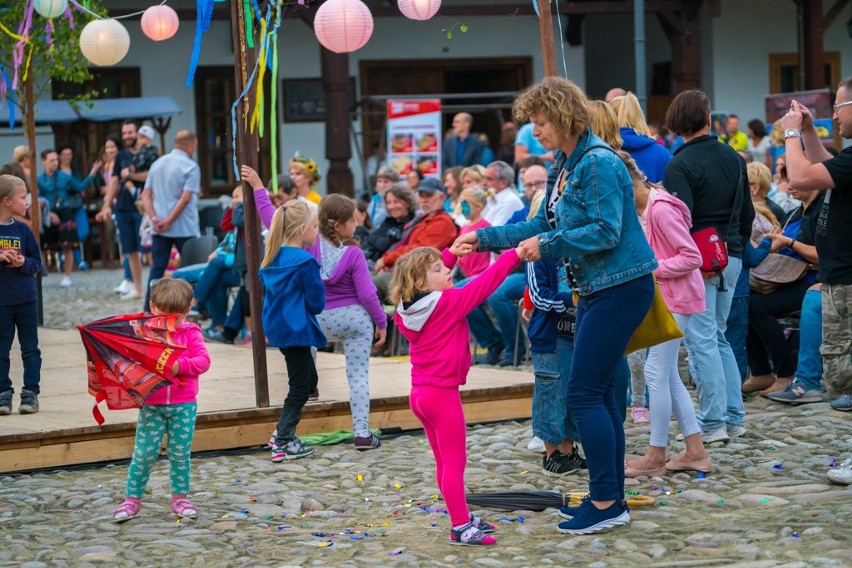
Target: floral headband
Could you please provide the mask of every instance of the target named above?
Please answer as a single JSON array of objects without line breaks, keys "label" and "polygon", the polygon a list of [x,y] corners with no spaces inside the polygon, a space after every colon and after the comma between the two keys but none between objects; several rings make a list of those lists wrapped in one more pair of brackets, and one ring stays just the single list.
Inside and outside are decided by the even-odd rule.
[{"label": "floral headband", "polygon": [[309,158],[303,156],[298,152],[296,152],[291,160],[291,164],[294,162],[303,164],[306,170],[311,176],[313,178],[318,181],[319,177],[317,166],[316,162]]}]

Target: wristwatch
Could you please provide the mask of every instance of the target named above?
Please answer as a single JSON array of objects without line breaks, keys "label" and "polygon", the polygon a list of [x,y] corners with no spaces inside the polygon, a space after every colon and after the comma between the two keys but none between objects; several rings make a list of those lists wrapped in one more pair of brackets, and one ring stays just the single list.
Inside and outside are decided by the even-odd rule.
[{"label": "wristwatch", "polygon": [[795,129],[787,129],[784,134],[785,141],[787,139],[796,137],[797,138],[801,138],[803,133],[799,130]]}]

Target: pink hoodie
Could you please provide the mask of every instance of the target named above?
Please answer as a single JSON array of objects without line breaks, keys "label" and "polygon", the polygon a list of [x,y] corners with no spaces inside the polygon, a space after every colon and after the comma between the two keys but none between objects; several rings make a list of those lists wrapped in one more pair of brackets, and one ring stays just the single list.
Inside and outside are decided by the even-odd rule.
[{"label": "pink hoodie", "polygon": [[[501,254],[497,261],[463,287],[433,292],[406,308],[400,303],[393,318],[399,330],[410,341],[410,357],[412,365],[412,386],[456,387],[465,384],[471,361],[467,315],[488,298],[520,263],[515,249],[510,249]],[[458,259],[446,249],[442,253],[445,265],[452,269]]]},{"label": "pink hoodie", "polygon": [[665,191],[652,188],[647,207],[647,217],[646,236],[659,264],[654,273],[667,306],[672,312],[686,315],[703,312],[705,308],[705,287],[700,273],[701,257],[698,249],[689,232],[692,225],[690,212],[685,203]]},{"label": "pink hoodie", "polygon": [[179,365],[178,383],[161,388],[149,395],[143,404],[150,405],[159,405],[182,404],[195,402],[198,391],[198,377],[209,369],[211,362],[209,354],[204,343],[200,327],[195,323],[184,322],[178,328],[173,335],[174,342],[187,347],[188,351],[184,356],[178,359]]}]

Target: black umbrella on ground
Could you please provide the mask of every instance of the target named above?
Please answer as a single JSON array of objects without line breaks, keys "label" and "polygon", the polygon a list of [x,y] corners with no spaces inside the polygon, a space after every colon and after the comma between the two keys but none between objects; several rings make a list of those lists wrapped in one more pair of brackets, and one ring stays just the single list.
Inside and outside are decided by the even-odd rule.
[{"label": "black umbrella on ground", "polygon": [[[582,492],[575,492],[564,494],[557,491],[498,491],[466,494],[467,504],[492,509],[542,511],[548,508],[559,508],[565,506],[579,505],[582,499],[589,494]],[[655,504],[655,499],[649,496],[631,495],[627,502],[628,506],[645,506]]]}]

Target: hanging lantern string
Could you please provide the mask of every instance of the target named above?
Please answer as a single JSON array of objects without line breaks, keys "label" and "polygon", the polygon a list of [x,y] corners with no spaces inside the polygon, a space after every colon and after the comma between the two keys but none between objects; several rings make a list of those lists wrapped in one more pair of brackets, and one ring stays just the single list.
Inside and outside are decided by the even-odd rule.
[{"label": "hanging lantern string", "polygon": [[[69,0],[69,3],[72,4],[82,11],[87,13],[91,15],[97,19],[113,19],[117,20],[135,17],[143,14],[145,10],[140,11],[120,16],[109,18],[100,15],[90,10],[76,0]],[[158,5],[163,5],[167,4],[168,0],[162,0]]]}]

